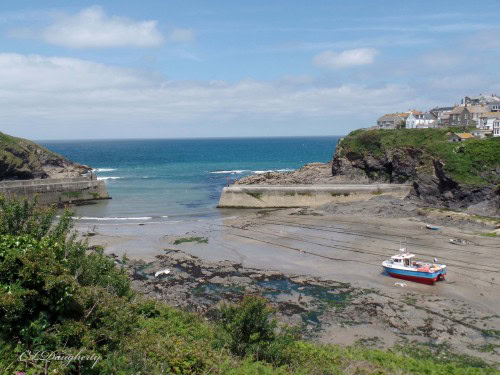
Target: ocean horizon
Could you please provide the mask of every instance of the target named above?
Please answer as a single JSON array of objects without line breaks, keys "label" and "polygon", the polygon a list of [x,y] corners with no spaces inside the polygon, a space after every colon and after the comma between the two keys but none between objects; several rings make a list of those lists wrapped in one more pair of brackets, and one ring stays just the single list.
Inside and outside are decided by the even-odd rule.
[{"label": "ocean horizon", "polygon": [[237,179],[250,175],[265,173],[271,171],[293,171],[310,162],[327,162],[331,160],[340,136],[309,136],[303,137],[292,136],[288,137],[212,138],[81,140],[64,140],[38,141],[45,147],[75,162],[91,166],[99,179],[105,181],[110,195],[113,199],[76,207],[75,211],[80,220],[100,222],[104,221],[137,222],[164,220],[171,220],[176,217],[217,215],[218,211],[216,207],[223,187]]}]

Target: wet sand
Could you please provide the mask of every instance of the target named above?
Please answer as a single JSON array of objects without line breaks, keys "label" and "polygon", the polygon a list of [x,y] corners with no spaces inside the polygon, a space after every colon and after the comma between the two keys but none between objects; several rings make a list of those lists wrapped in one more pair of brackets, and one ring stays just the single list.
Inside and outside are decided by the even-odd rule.
[{"label": "wet sand", "polygon": [[[397,343],[414,341],[449,345],[458,352],[482,357],[490,361],[497,360],[500,340],[500,241],[496,238],[479,236],[475,228],[442,227],[438,232],[425,229],[425,217],[389,218],[366,215],[329,214],[325,212],[300,209],[270,210],[228,210],[221,210],[220,216],[151,223],[120,223],[78,224],[79,231],[95,233],[89,239],[91,244],[106,245],[106,253],[120,257],[125,254],[131,259],[153,262],[168,249],[176,249],[205,261],[231,261],[250,268],[265,270],[276,270],[285,274],[314,276],[322,279],[348,283],[366,292],[357,295],[343,311],[333,310],[324,314],[322,329],[316,336],[319,341],[346,344],[365,342],[376,346],[387,347]],[[430,286],[391,278],[382,272],[381,262],[399,251],[400,243],[406,243],[411,252],[415,253],[419,259],[431,261],[435,258],[449,266],[446,281]],[[208,243],[186,242],[174,245],[174,241],[191,237],[207,238]],[[469,241],[469,245],[461,246],[450,244],[449,238],[460,238]],[[493,350],[484,351],[487,346]]]}]

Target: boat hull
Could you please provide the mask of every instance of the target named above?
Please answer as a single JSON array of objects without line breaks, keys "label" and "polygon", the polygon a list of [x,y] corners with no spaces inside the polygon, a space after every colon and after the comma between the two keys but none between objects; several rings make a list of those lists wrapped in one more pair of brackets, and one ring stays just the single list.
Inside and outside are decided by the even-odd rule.
[{"label": "boat hull", "polygon": [[436,281],[440,280],[444,280],[446,273],[445,271],[441,271],[433,273],[423,272],[417,272],[395,269],[388,267],[384,267],[385,271],[392,277],[425,284],[429,285],[433,285]]}]

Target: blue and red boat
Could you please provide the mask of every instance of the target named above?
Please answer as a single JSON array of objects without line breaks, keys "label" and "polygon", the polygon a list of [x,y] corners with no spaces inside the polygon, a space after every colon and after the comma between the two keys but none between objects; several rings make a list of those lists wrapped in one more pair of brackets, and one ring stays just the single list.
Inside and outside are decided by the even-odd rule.
[{"label": "blue and red boat", "polygon": [[413,260],[415,255],[407,252],[406,248],[401,248],[399,254],[392,256],[390,260],[385,260],[382,264],[383,268],[390,276],[401,279],[432,285],[437,281],[444,280],[446,273],[446,264],[426,263]]}]

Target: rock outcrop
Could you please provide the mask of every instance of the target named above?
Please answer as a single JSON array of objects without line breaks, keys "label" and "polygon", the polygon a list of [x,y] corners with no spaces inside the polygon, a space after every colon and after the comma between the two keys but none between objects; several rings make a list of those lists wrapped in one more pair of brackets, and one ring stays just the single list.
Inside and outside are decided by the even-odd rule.
[{"label": "rock outcrop", "polygon": [[35,143],[25,139],[13,137],[0,133],[0,180],[19,180],[53,178],[78,177],[91,171],[90,167],[75,163]]},{"label": "rock outcrop", "polygon": [[[346,142],[340,141],[335,152],[332,164],[332,176],[348,178],[352,181],[386,183],[411,183],[413,187],[410,197],[419,200],[428,205],[458,209],[467,209],[469,213],[479,214],[489,216],[500,216],[500,188],[498,184],[500,180],[500,161],[486,168],[484,172],[474,173],[484,177],[483,183],[469,184],[461,182],[452,171],[446,168],[446,163],[457,163],[455,160],[451,161],[432,152],[423,143],[419,146],[380,143],[378,147],[359,148],[359,144],[350,139]],[[442,147],[450,147],[443,142]]]},{"label": "rock outcrop", "polygon": [[489,216],[500,216],[500,139],[471,140],[458,144],[449,142],[450,131],[446,129],[403,129],[401,130],[356,130],[338,142],[332,162],[308,164],[296,171],[283,173],[275,172],[250,176],[236,181],[235,185],[308,185],[337,184],[404,183],[413,185],[409,198],[426,205],[464,210],[474,214]]},{"label": "rock outcrop", "polygon": [[253,175],[240,179],[235,182],[236,185],[314,185],[329,184],[339,182],[339,178],[332,176],[331,169],[331,163],[318,163],[313,163],[307,164],[298,170],[289,172],[269,172],[261,174]]}]

